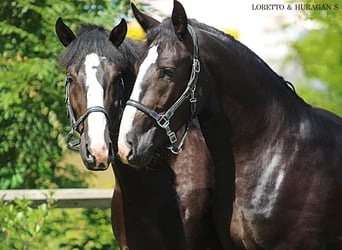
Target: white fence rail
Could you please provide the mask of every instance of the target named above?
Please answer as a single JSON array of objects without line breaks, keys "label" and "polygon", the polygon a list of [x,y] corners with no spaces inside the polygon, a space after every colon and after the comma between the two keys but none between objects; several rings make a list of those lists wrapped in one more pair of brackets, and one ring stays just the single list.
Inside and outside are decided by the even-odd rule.
[{"label": "white fence rail", "polygon": [[22,199],[25,198],[33,202],[32,206],[35,207],[42,203],[46,202],[51,196],[55,203],[56,207],[61,208],[111,208],[111,201],[113,193],[113,189],[94,189],[84,188],[82,189],[27,189],[5,190],[0,190],[0,199],[3,199],[5,201],[12,201],[16,198]]}]

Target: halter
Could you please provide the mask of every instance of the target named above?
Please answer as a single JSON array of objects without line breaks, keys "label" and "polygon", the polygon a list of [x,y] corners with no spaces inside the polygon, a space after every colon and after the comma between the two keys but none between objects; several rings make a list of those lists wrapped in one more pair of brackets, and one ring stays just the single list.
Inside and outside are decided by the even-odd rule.
[{"label": "halter", "polygon": [[75,135],[75,131],[80,124],[84,122],[89,115],[91,113],[96,112],[100,112],[104,114],[108,121],[110,121],[110,119],[109,115],[106,110],[102,107],[100,106],[96,106],[88,108],[84,114],[80,116],[80,117],[77,121],[76,119],[70,102],[69,93],[70,93],[69,88],[70,84],[69,83],[68,77],[67,76],[65,81],[66,89],[66,99],[67,113],[70,121],[71,127],[71,128],[67,135],[67,147],[71,150],[77,152],[81,151],[79,147],[80,143],[80,139],[78,139],[72,140],[72,139]]},{"label": "halter", "polygon": [[195,32],[192,26],[188,25],[188,30],[192,38],[193,44],[193,54],[192,71],[186,88],[182,95],[175,102],[164,114],[160,114],[153,110],[149,107],[145,105],[134,100],[129,100],[125,103],[138,109],[146,114],[155,120],[159,127],[165,130],[170,142],[170,146],[167,148],[174,154],[178,154],[181,150],[186,136],[189,128],[189,122],[186,123],[186,129],[178,146],[177,143],[177,137],[174,131],[170,127],[170,120],[174,114],[174,113],[186,99],[190,98],[189,99],[191,111],[191,116],[189,120],[193,118],[196,110],[197,99],[196,99],[195,95],[197,79],[200,72],[200,68],[199,53],[197,37]]}]

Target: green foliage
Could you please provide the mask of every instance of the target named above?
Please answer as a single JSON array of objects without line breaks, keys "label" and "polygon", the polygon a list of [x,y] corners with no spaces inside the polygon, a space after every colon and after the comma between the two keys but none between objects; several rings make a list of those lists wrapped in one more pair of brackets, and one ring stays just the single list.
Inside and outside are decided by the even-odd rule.
[{"label": "green foliage", "polygon": [[[81,22],[88,22],[98,24],[110,28],[126,13],[129,7],[129,1],[107,0],[88,0],[66,1],[42,0],[12,0],[8,1],[0,1],[0,183],[0,189],[19,188],[33,188],[86,187],[85,177],[73,166],[64,166],[60,163],[62,156],[65,152],[65,136],[70,126],[66,114],[64,99],[65,94],[64,83],[65,73],[58,63],[58,56],[64,48],[55,34],[55,23],[59,15],[75,32]],[[4,203],[0,198],[0,249],[117,249],[110,224],[110,209],[101,210],[97,209],[61,209],[53,208],[52,203],[47,202],[35,209],[30,207],[31,202],[26,200],[17,200],[12,203]]]},{"label": "green foliage", "polygon": [[[111,218],[110,209],[76,209],[76,211],[79,213],[75,214],[75,210],[67,210],[63,210],[57,211],[56,216],[54,219],[55,222],[54,227],[51,227],[49,232],[46,232],[49,236],[56,235],[52,238],[59,242],[59,249],[90,249],[94,250],[111,249],[119,249],[119,247],[113,236],[112,229],[110,225]],[[79,223],[69,224],[65,225],[65,218],[71,218]]]},{"label": "green foliage", "polygon": [[[301,88],[299,92],[310,102],[318,106],[324,107],[342,115],[342,43],[342,7],[340,1],[335,0],[327,2],[333,6],[337,5],[339,9],[325,10],[318,10],[306,11],[306,18],[318,23],[317,28],[306,32],[298,41],[294,42],[292,46],[296,54],[299,58],[304,68],[305,73],[308,78],[314,79],[318,79],[324,83],[327,87],[327,91],[321,91],[315,90],[308,86]],[[316,0],[304,0],[304,4],[323,4],[325,1]]]},{"label": "green foliage", "polygon": [[41,205],[36,209],[33,209],[28,206],[32,203],[27,200],[22,200],[16,199],[13,204],[5,203],[0,199],[0,249],[39,249],[41,241],[44,237],[43,227],[45,226],[46,222],[50,215],[50,211],[49,206],[45,203]]},{"label": "green foliage", "polygon": [[66,250],[77,249],[98,250],[107,249],[111,249],[115,250],[119,248],[113,237],[110,225],[110,209],[58,209],[53,207],[53,200],[50,196],[46,202],[34,209],[30,207],[32,202],[24,199],[22,200],[16,199],[13,203],[5,202],[0,198],[0,249],[6,250],[17,249],[37,250],[44,249],[62,249]]},{"label": "green foliage", "polygon": [[[55,34],[54,24],[60,15],[76,31],[76,26],[83,22],[90,22],[103,25],[109,28],[114,25],[114,18],[119,18],[118,11],[126,14],[130,1],[93,0],[66,1],[40,0],[14,0],[0,2],[0,139],[0,188],[46,188],[60,186],[66,183],[59,179],[54,179],[61,168],[59,162],[65,148],[65,134],[69,126],[64,101],[64,70],[59,67],[58,60],[58,55],[63,48]],[[78,183],[85,181],[80,177],[71,179],[68,183],[74,182]]]}]

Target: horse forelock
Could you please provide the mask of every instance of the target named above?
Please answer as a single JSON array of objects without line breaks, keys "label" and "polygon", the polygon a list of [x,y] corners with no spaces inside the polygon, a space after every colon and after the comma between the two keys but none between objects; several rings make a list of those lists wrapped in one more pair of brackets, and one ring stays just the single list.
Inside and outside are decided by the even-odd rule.
[{"label": "horse forelock", "polygon": [[150,46],[153,44],[160,44],[164,43],[171,44],[173,45],[178,43],[179,41],[176,35],[175,34],[172,23],[170,18],[165,18],[160,24],[160,25],[154,27],[147,31],[147,45]]},{"label": "horse forelock", "polygon": [[60,60],[60,64],[65,67],[67,67],[73,64],[80,66],[87,55],[94,53],[101,57],[105,57],[109,60],[115,62],[115,64],[120,64],[122,68],[126,67],[129,62],[133,49],[133,45],[129,42],[124,42],[120,48],[121,49],[116,48],[109,40],[109,30],[104,29],[103,27],[91,24],[82,24],[77,34],[76,39],[69,44],[65,49],[61,56]]}]

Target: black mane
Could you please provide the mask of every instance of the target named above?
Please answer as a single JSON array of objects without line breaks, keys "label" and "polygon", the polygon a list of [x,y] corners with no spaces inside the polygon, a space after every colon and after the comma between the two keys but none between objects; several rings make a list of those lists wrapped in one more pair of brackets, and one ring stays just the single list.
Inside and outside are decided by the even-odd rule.
[{"label": "black mane", "polygon": [[79,67],[81,62],[86,56],[87,54],[94,53],[113,61],[114,62],[120,62],[123,68],[125,67],[134,65],[135,60],[138,57],[140,45],[132,40],[127,38],[124,41],[119,47],[120,48],[115,47],[109,39],[109,33],[111,32],[103,27],[91,24],[81,24],[80,28],[77,34],[76,39],[69,44],[65,49],[60,59],[60,64],[65,67],[75,63]]},{"label": "black mane", "polygon": [[269,71],[277,77],[279,81],[290,89],[293,93],[297,95],[295,89],[294,85],[290,82],[286,80],[281,76],[276,73],[267,63],[251,50],[247,47],[237,40],[234,39],[234,37],[219,30],[213,27],[194,21],[190,23],[190,24],[201,29],[209,32],[214,35],[221,40],[227,43],[232,43],[237,46],[237,48],[241,51],[246,55],[252,58],[255,58],[257,62],[263,65],[263,67]]},{"label": "black mane", "polygon": [[[188,19],[189,24],[196,28],[206,32],[211,35],[214,36],[225,44],[225,45],[231,49],[233,49],[235,54],[240,54],[251,59],[248,60],[253,60],[256,64],[260,64],[265,70],[265,72],[268,72],[274,76],[278,81],[299,98],[300,98],[296,93],[294,85],[290,82],[286,80],[281,76],[276,73],[267,63],[251,50],[246,46],[237,40],[232,36],[221,31],[213,27],[199,22],[194,19]],[[147,34],[147,43],[150,44],[153,42],[157,42],[160,40],[164,40],[166,36],[169,43],[173,45],[177,43],[178,39],[174,32],[172,23],[171,18],[166,18],[161,24],[154,28],[150,30]]]}]

